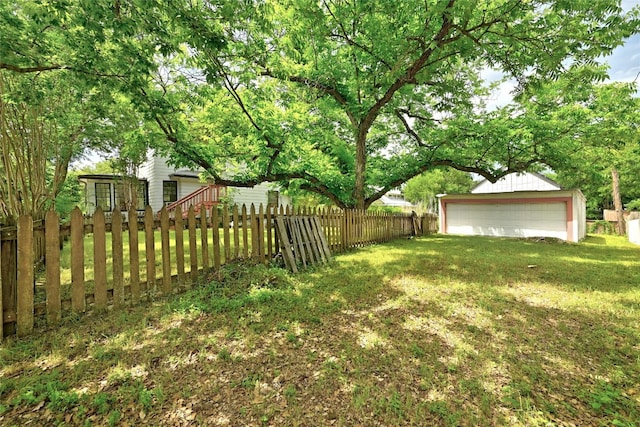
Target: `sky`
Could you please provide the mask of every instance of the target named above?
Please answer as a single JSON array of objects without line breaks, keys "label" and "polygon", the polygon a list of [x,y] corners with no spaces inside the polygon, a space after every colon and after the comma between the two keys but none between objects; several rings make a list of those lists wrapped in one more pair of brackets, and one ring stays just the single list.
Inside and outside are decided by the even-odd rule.
[{"label": "sky", "polygon": [[640,83],[640,35],[637,34],[626,41],[625,45],[616,49],[611,56],[606,59],[611,68],[609,73],[611,81],[622,81],[631,82],[635,80]]},{"label": "sky", "polygon": [[[609,76],[611,81],[637,82],[640,83],[640,34],[637,34],[626,40],[624,45],[615,49],[610,56],[603,58],[610,66]],[[640,0],[622,0],[621,5],[624,11],[628,11],[634,7],[640,5]]]},{"label": "sky", "polygon": [[[635,80],[640,83],[640,52],[640,34],[637,34],[627,40],[624,46],[618,47],[607,60],[611,67],[610,74],[611,81],[626,81],[630,82]],[[640,0],[623,0],[621,3],[623,10],[627,11],[636,6],[640,6]]]},{"label": "sky", "polygon": [[[607,62],[610,68],[608,73],[610,82],[631,82],[635,81],[640,87],[640,33],[626,40],[625,44],[615,49],[610,56],[601,58],[601,62]],[[506,105],[510,101],[512,97],[511,93],[515,86],[515,80],[510,80],[501,84],[486,101],[489,110]],[[481,72],[482,77],[488,82],[499,80],[502,76],[502,72],[494,70],[488,69]]]},{"label": "sky", "polygon": [[[623,45],[616,48],[611,55],[601,58],[601,62],[606,62],[610,65],[609,74],[609,81],[614,82],[631,82],[635,81],[640,87],[640,34],[636,34],[625,41]],[[488,110],[491,110],[508,104],[512,97],[511,93],[515,86],[515,80],[511,80],[503,83],[498,87],[486,101]],[[496,70],[486,69],[481,72],[482,77],[488,82],[496,81],[502,78],[502,73]],[[624,11],[628,11],[634,7],[640,5],[640,0],[622,0],[621,5]]]},{"label": "sky", "polygon": [[612,55],[604,59],[609,63],[611,68],[609,74],[611,81],[621,81],[630,82],[635,81],[640,83],[640,34],[637,34],[627,40],[625,44],[615,49]]}]

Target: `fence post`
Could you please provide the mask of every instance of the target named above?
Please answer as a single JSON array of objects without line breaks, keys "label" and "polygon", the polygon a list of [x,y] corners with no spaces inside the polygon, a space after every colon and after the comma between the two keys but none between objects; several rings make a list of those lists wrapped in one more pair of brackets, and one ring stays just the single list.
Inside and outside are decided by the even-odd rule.
[{"label": "fence post", "polygon": [[219,229],[219,219],[218,208],[215,204],[211,209],[211,221],[213,240],[213,265],[216,270],[220,268],[221,262],[220,240]]},{"label": "fence post", "polygon": [[260,263],[266,263],[265,238],[265,219],[264,208],[261,202],[257,214],[257,220],[256,222],[258,227],[257,231],[258,231],[257,241],[258,241],[258,255]]},{"label": "fence post", "polygon": [[269,260],[273,259],[274,252],[273,241],[273,224],[272,211],[273,205],[267,204],[266,209],[266,238],[267,244],[266,251],[267,259]]},{"label": "fence post", "polygon": [[3,303],[4,295],[4,291],[3,282],[4,284],[3,276],[5,268],[4,268],[2,252],[3,252],[4,241],[2,239],[2,233],[0,230],[0,342],[2,342],[4,335],[4,307]]},{"label": "fence post", "polygon": [[133,305],[138,304],[141,297],[140,280],[139,248],[139,236],[137,212],[133,206],[128,209],[128,234],[130,263],[130,283],[131,301]]},{"label": "fence post", "polygon": [[178,279],[180,283],[185,285],[190,289],[190,283],[186,279],[185,273],[184,240],[184,223],[182,210],[180,206],[178,205],[175,210],[174,218],[175,246]]},{"label": "fence post", "polygon": [[343,209],[340,224],[340,234],[342,250],[343,252],[347,250],[348,249],[347,245],[348,241],[347,234],[347,218],[348,214],[346,209]]},{"label": "fence post", "polygon": [[79,208],[75,207],[71,213],[71,266],[72,288],[72,310],[79,313],[84,312],[85,308],[84,269],[84,219]]},{"label": "fence post", "polygon": [[249,227],[251,234],[251,251],[250,255],[251,259],[257,259],[259,255],[258,246],[258,240],[257,242],[258,235],[256,215],[255,205],[252,203],[249,209],[249,222],[250,226]]},{"label": "fence post", "polygon": [[112,225],[111,229],[112,239],[112,254],[113,266],[112,270],[113,278],[113,305],[115,309],[121,307],[124,301],[124,265],[122,223],[123,223],[122,214],[120,210],[117,207],[112,216]]},{"label": "fence post", "polygon": [[[16,307],[17,285],[17,247],[16,228],[13,227],[9,230],[5,230],[4,235],[0,235],[0,326],[0,338],[15,333]],[[1,239],[4,236],[5,240]]]},{"label": "fence post", "polygon": [[[276,221],[278,217],[279,217],[283,218],[285,213],[284,206],[280,204],[280,208],[276,207],[274,209],[274,221]],[[275,250],[277,251],[283,246],[280,242],[280,234],[275,228],[274,230],[274,234]],[[274,227],[278,227],[278,225],[274,223]]]},{"label": "fence post", "polygon": [[102,209],[98,207],[95,212],[93,218],[93,222],[94,262],[94,293],[95,309],[102,310],[106,308],[107,304],[106,273],[106,235],[105,216]]},{"label": "fence post", "polygon": [[240,244],[239,223],[239,219],[238,206],[234,204],[233,209],[233,230],[234,250],[233,255],[234,259],[238,259],[240,256]]},{"label": "fence post", "polygon": [[61,319],[60,275],[60,258],[59,217],[53,209],[47,212],[45,220],[45,240],[46,252],[45,256],[46,264],[46,302],[47,322],[50,324],[57,324]]},{"label": "fence post", "polygon": [[188,212],[188,228],[189,242],[190,264],[190,276],[193,283],[198,278],[198,257],[196,237],[196,222],[195,211],[193,205],[190,205]]},{"label": "fence post", "polygon": [[248,244],[248,232],[249,226],[247,216],[247,209],[245,204],[243,204],[241,210],[241,219],[243,234],[243,260],[247,260],[249,255]]},{"label": "fence post", "polygon": [[33,221],[31,216],[24,215],[18,218],[17,232],[18,252],[17,256],[18,264],[17,308],[17,336],[23,336],[28,335],[33,331],[34,321],[34,270]]},{"label": "fence post", "polygon": [[209,263],[208,238],[208,231],[207,210],[203,205],[200,209],[201,240],[202,261],[203,271],[208,269],[210,264]]},{"label": "fence post", "polygon": [[222,218],[223,236],[224,254],[225,264],[229,264],[231,257],[230,229],[229,208],[226,203],[222,205],[222,211],[223,213]]},{"label": "fence post", "polygon": [[165,206],[164,205],[160,213],[161,233],[161,245],[162,261],[163,265],[162,269],[163,273],[162,280],[162,292],[165,296],[171,293],[171,268],[170,251],[169,224],[169,215]]},{"label": "fence post", "polygon": [[330,212],[331,217],[330,217],[333,230],[333,245],[332,249],[337,253],[342,252],[341,241],[342,237],[341,236],[341,217],[338,208],[333,208]]},{"label": "fence post", "polygon": [[148,204],[145,209],[144,223],[145,233],[145,243],[146,265],[146,299],[150,300],[152,295],[157,292],[155,256],[154,228],[155,222],[152,209]]}]

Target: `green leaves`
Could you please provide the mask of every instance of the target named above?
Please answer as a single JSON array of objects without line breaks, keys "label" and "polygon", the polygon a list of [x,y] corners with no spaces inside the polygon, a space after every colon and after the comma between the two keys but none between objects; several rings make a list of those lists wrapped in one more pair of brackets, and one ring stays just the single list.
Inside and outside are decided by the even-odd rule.
[{"label": "green leaves", "polygon": [[459,194],[468,193],[472,188],[474,184],[472,179],[469,174],[449,168],[434,168],[409,180],[404,187],[404,195],[407,200],[415,204],[421,205],[425,208],[435,211],[436,196],[439,194]]},{"label": "green leaves", "polygon": [[[338,206],[368,207],[380,194],[435,166],[449,166],[495,179],[511,171],[566,163],[567,154],[577,149],[585,128],[576,124],[589,118],[590,83],[604,80],[607,71],[594,62],[639,30],[639,8],[623,15],[618,3],[608,0],[580,1],[458,0],[352,1],[272,0],[264,2],[131,0],[126,2],[74,0],[51,2],[16,0],[0,4],[0,67],[22,73],[58,69],[83,79],[85,91],[121,92],[136,110],[132,117],[155,123],[167,139],[160,151],[172,152],[175,164],[204,166],[219,183],[249,185],[269,180],[287,187],[306,188],[332,200]],[[512,105],[492,112],[485,112],[482,99],[488,93],[479,73],[489,66],[518,81],[518,97]]]},{"label": "green leaves", "polygon": [[[558,109],[549,87],[546,94],[540,91],[546,78],[558,79],[568,72],[577,85],[604,79],[603,69],[576,66],[590,64],[633,31],[633,16],[621,17],[619,8],[599,4],[553,2],[540,6],[514,1],[488,2],[481,8],[467,2],[395,2],[373,1],[364,3],[312,2],[275,2],[257,18],[247,22],[227,46],[236,56],[225,56],[225,65],[216,71],[247,90],[238,95],[235,102],[241,105],[246,120],[259,130],[252,142],[263,146],[251,167],[256,178],[276,171],[267,167],[278,164],[278,176],[299,174],[301,165],[323,184],[310,186],[319,191],[329,191],[336,197],[336,173],[350,175],[354,186],[350,195],[337,196],[333,201],[340,205],[371,203],[381,188],[391,188],[432,166],[443,165],[474,171],[494,179],[506,173],[543,164],[557,164],[577,146],[570,141],[581,132],[573,127],[586,116],[583,108],[574,103]],[[519,79],[524,96],[521,103],[490,114],[477,111],[475,96],[484,93],[477,71],[488,63]],[[606,36],[593,37],[592,30],[606,26]],[[294,150],[314,163],[297,162]],[[278,140],[278,149],[272,149],[273,142],[261,143],[257,140]],[[574,66],[566,67],[566,60],[576,61]]]},{"label": "green leaves", "polygon": [[576,135],[573,144],[574,150],[568,153],[563,162],[558,162],[554,166],[558,174],[558,181],[564,186],[581,188],[587,199],[588,216],[593,217],[600,217],[603,209],[610,209],[612,204],[611,169],[615,167],[619,172],[623,205],[635,205],[634,200],[640,199],[638,176],[640,129],[640,103],[636,95],[637,86],[634,84],[620,83],[592,86],[590,90],[583,91],[574,105],[565,107],[566,115],[576,114],[579,120],[576,126]]}]

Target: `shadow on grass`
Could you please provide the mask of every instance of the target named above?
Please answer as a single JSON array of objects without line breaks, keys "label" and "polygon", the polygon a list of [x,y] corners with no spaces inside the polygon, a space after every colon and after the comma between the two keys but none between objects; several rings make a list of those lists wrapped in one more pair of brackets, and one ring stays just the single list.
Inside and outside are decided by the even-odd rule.
[{"label": "shadow on grass", "polygon": [[[332,266],[294,277],[275,269],[251,270],[245,275],[231,272],[225,285],[212,282],[172,300],[66,325],[59,331],[8,343],[1,348],[0,423],[17,423],[118,424],[112,420],[138,420],[153,424],[197,423],[215,425],[503,425],[631,423],[639,417],[636,385],[640,376],[637,319],[638,295],[631,293],[633,279],[608,268],[602,273],[622,282],[617,288],[605,283],[594,289],[608,293],[630,291],[624,297],[612,295],[602,301],[601,309],[588,310],[547,295],[549,285],[588,300],[601,297],[583,285],[565,262],[556,260],[564,253],[582,260],[594,256],[588,248],[497,239],[481,240],[443,236],[434,238],[400,241],[339,256]],[[591,279],[599,274],[590,263],[577,264]],[[625,310],[610,310],[621,305]]]},{"label": "shadow on grass", "polygon": [[450,236],[440,236],[407,241],[400,240],[389,244],[382,257],[388,258],[383,268],[389,275],[414,274],[429,278],[435,277],[451,282],[475,283],[482,286],[509,285],[516,283],[538,283],[554,285],[566,290],[584,290],[606,292],[625,292],[636,289],[640,279],[640,250],[633,247],[606,245],[591,242],[578,244],[534,242],[517,239]]},{"label": "shadow on grass", "polygon": [[604,236],[600,235],[587,235],[585,239],[581,242],[586,243],[590,243],[602,245],[606,244],[607,240]]}]

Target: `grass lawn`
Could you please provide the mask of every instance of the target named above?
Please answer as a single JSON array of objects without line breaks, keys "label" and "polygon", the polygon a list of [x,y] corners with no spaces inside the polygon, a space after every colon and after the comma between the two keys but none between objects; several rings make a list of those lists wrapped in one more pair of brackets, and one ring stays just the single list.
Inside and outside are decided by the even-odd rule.
[{"label": "grass lawn", "polygon": [[378,245],[336,257],[333,265],[293,277],[280,269],[232,264],[188,294],[140,307],[74,321],[68,318],[62,328],[25,339],[8,340],[0,348],[0,425],[10,425],[244,425],[341,426],[406,425],[640,426],[640,248],[614,236],[589,236],[581,245],[513,239],[433,236]]}]

